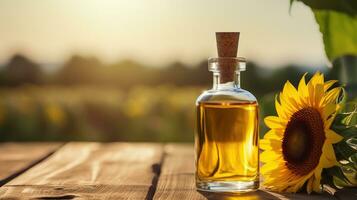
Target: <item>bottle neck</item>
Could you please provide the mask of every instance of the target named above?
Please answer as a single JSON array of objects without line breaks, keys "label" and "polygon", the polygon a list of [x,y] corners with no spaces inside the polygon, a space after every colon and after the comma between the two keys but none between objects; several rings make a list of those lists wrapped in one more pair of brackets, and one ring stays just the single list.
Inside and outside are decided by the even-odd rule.
[{"label": "bottle neck", "polygon": [[234,75],[234,79],[230,81],[229,80],[225,81],[222,81],[221,76],[222,75],[218,72],[214,72],[213,75],[213,88],[211,88],[215,90],[230,89],[235,89],[240,88],[240,72],[238,71],[236,71]]}]

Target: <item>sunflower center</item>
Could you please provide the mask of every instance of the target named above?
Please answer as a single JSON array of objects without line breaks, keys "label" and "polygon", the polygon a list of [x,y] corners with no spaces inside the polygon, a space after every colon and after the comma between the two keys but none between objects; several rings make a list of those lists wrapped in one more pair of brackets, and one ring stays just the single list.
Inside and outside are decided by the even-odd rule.
[{"label": "sunflower center", "polygon": [[305,175],[314,169],[315,169],[319,162],[322,151],[322,147],[325,141],[324,124],[319,112],[315,108],[309,107],[300,110],[294,113],[290,119],[286,127],[284,134],[282,146],[283,156],[285,161],[288,168],[297,174],[301,175]]}]

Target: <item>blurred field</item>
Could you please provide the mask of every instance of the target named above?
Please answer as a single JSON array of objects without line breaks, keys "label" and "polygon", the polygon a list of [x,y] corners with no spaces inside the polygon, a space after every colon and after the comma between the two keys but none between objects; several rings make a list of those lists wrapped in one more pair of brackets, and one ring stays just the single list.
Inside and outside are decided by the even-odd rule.
[{"label": "blurred field", "polygon": [[192,87],[181,88],[169,86],[153,87],[136,87],[127,92],[115,89],[109,89],[104,87],[80,86],[68,88],[64,87],[23,86],[23,87],[0,90],[0,141],[18,140],[22,141],[37,140],[74,140],[107,141],[119,140],[130,141],[193,141],[195,115],[194,101],[204,88]]},{"label": "blurred field", "polygon": [[194,121],[194,102],[202,88],[176,88],[167,86],[157,87],[137,87],[125,93],[119,90],[99,87],[73,87],[69,88],[59,87],[47,87],[23,86],[23,87],[0,90],[0,140],[85,140],[108,141],[116,140],[139,141],[192,141]]},{"label": "blurred field", "polygon": [[[134,61],[122,61],[117,63],[105,64],[94,58],[74,56],[54,73],[43,72],[43,66],[21,55],[15,55],[0,71],[0,141],[67,141],[74,140],[97,141],[153,141],[162,142],[169,141],[180,142],[193,141],[195,118],[195,100],[202,91],[211,87],[212,75],[207,69],[207,62],[203,61],[194,66],[188,66],[177,62],[162,68],[155,68],[141,65]],[[247,71],[242,73],[242,87],[252,92],[258,99],[260,106],[260,137],[266,132],[262,117],[275,113],[273,103],[276,94],[283,86],[286,80],[290,80],[293,84],[297,85],[298,81],[307,68],[290,65],[272,70],[252,63],[247,63]],[[322,68],[329,79],[336,75],[334,69]]]}]

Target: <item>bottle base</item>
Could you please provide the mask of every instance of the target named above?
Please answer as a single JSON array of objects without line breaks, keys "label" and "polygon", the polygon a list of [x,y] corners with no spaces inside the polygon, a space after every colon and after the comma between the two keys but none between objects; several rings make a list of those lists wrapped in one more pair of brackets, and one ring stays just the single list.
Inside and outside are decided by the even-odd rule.
[{"label": "bottle base", "polygon": [[259,188],[259,181],[198,181],[197,180],[196,185],[197,190],[207,192],[213,192],[232,193],[243,193],[255,191]]}]

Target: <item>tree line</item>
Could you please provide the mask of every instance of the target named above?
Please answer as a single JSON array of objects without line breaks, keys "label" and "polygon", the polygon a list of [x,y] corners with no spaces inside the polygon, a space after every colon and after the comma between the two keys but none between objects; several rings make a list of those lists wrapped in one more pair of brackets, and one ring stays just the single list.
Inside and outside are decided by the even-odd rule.
[{"label": "tree line", "polygon": [[[212,74],[208,70],[206,59],[194,66],[189,66],[179,62],[174,62],[165,67],[160,68],[147,66],[132,60],[125,60],[118,62],[109,64],[105,64],[95,57],[87,57],[76,55],[73,56],[66,62],[54,73],[46,73],[43,69],[40,64],[21,54],[16,54],[0,69],[0,87],[14,87],[26,84],[45,85],[60,85],[64,86],[85,85],[101,85],[111,87],[115,87],[126,90],[139,85],[153,86],[167,84],[180,87],[189,86],[209,87],[212,82]],[[258,97],[281,88],[287,79],[289,80],[296,85],[301,76],[307,71],[313,72],[315,70],[303,66],[289,65],[273,69],[258,65],[253,62],[247,62],[247,71],[242,72],[242,87],[254,92]],[[337,79],[338,75],[337,70],[332,68],[323,67],[319,70],[324,72],[328,79]]]}]

